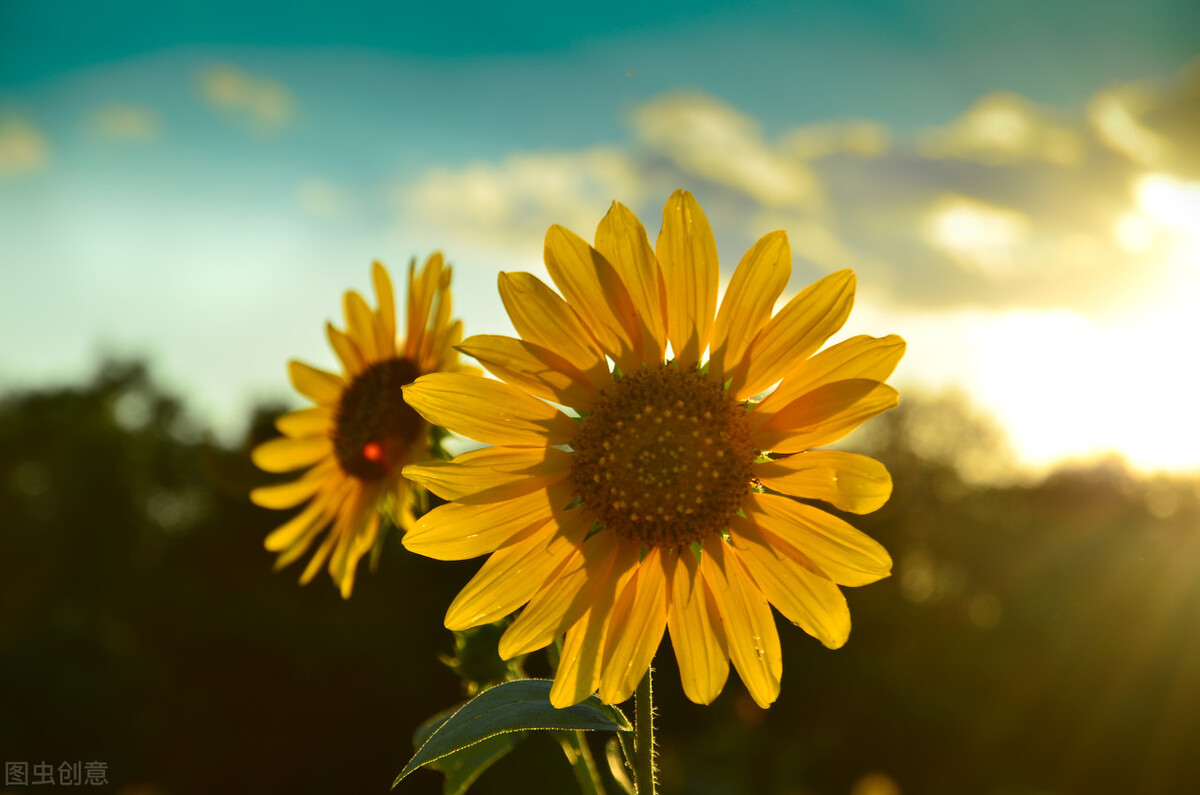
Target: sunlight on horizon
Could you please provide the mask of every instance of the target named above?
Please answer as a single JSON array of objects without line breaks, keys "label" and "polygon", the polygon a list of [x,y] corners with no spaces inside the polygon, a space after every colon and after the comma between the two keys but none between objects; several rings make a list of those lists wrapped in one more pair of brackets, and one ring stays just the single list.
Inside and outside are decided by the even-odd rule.
[{"label": "sunlight on horizon", "polygon": [[1005,429],[1021,457],[1034,466],[1047,466],[1066,458],[1088,459],[1116,452],[1141,471],[1194,471],[1200,468],[1200,417],[1194,401],[1199,381],[1194,362],[1194,344],[1200,333],[1200,184],[1157,173],[1140,177],[1134,191],[1136,206],[1113,227],[1117,242],[1127,250],[1156,254],[1164,266],[1154,302],[1101,322],[1067,310],[1004,313],[982,336],[974,391]]}]

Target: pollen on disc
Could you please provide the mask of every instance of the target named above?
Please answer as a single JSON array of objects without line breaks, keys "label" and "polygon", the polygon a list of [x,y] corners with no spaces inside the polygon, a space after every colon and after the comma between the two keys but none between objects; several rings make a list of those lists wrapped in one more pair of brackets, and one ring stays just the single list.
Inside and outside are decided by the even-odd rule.
[{"label": "pollen on disc", "polygon": [[732,400],[721,385],[696,368],[682,369],[670,362],[617,379],[602,392],[573,442],[572,478],[585,505],[595,512],[605,526],[624,538],[652,546],[678,546],[700,540],[727,527],[753,483],[753,464],[759,452],[754,449],[744,406]]}]

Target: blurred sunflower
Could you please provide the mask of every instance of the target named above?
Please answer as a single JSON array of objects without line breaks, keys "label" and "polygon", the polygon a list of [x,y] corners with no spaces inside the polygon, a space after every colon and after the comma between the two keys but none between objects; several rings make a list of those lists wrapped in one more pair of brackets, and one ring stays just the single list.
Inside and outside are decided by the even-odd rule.
[{"label": "blurred sunflower", "polygon": [[[423,516],[403,540],[409,550],[444,560],[492,554],[447,610],[446,627],[464,630],[525,607],[500,639],[500,654],[507,659],[542,647],[566,633],[551,699],[557,707],[577,703],[598,689],[601,700],[617,704],[632,695],[668,628],[686,695],[707,704],[723,690],[731,660],[755,701],[765,707],[777,697],[783,665],[771,606],[832,649],[847,641],[851,620],[839,585],[862,585],[889,575],[892,561],[882,546],[841,519],[792,497],[817,499],[849,512],[872,512],[890,497],[891,477],[878,461],[846,452],[818,450],[899,401],[895,390],[884,384],[905,350],[900,337],[854,337],[813,355],[843,324],[852,306],[856,279],[851,271],[836,272],[803,290],[772,317],[772,310],[790,278],[790,249],[783,231],[766,235],[743,257],[717,312],[718,262],[711,227],[693,196],[680,190],[669,199],[655,250],[632,212],[616,202],[597,228],[595,247],[560,226],[550,227],[545,240],[545,265],[562,296],[528,273],[500,274],[500,294],[520,338],[473,336],[459,345],[501,381],[468,375],[433,373],[404,388],[409,403],[429,421],[491,445],[447,461],[409,465],[404,475],[452,502]],[[778,387],[759,402],[749,400],[778,382]],[[575,419],[550,403],[575,408]]]},{"label": "blurred sunflower", "polygon": [[406,337],[398,343],[393,286],[385,267],[375,262],[372,273],[378,308],[373,311],[358,292],[344,293],[345,332],[326,323],[328,339],[342,364],[343,376],[292,360],[288,372],[295,389],[317,405],[282,415],[275,422],[283,437],[270,440],[252,450],[254,464],[271,473],[309,469],[296,481],[254,489],[249,496],[258,506],[283,510],[308,502],[301,512],[266,537],[265,548],[279,553],[276,570],[300,558],[325,529],[332,527],[299,578],[306,585],[327,560],[329,572],[344,597],[350,597],[360,557],[373,548],[373,566],[382,540],[380,511],[387,511],[399,528],[407,529],[413,522],[414,488],[402,474],[402,466],[430,458],[431,427],[403,401],[401,388],[423,374],[475,370],[458,367],[458,352],[454,347],[462,338],[462,322],[451,320],[450,267],[444,266],[441,253],[434,253],[418,274],[413,260],[409,272]]}]

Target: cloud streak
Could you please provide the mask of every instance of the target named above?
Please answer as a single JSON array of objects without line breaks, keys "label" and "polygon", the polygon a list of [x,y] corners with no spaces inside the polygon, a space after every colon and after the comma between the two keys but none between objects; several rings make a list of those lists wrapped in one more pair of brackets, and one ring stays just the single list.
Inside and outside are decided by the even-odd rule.
[{"label": "cloud streak", "polygon": [[1126,83],[1098,93],[1088,105],[1088,119],[1099,140],[1113,150],[1143,168],[1169,172],[1192,179],[1200,179],[1200,56],[1183,67],[1173,81]]},{"label": "cloud streak", "polygon": [[269,136],[278,133],[291,121],[295,111],[295,99],[291,90],[281,83],[271,78],[253,75],[235,66],[227,64],[217,64],[203,70],[199,77],[199,90],[203,99],[231,119],[243,125],[256,134]]},{"label": "cloud streak", "polygon": [[125,103],[113,103],[96,109],[87,117],[86,125],[91,132],[107,140],[129,143],[149,143],[161,138],[163,130],[163,121],[160,113],[153,108]]}]

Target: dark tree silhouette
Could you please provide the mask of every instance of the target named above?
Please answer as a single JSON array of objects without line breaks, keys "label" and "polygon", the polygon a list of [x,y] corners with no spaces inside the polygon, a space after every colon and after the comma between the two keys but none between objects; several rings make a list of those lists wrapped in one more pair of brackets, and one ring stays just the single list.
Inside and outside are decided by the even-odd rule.
[{"label": "dark tree silhouette", "polygon": [[[440,623],[446,605],[479,564],[429,561],[407,553],[392,536],[378,574],[361,576],[352,599],[344,602],[325,577],[301,589],[296,568],[275,575],[261,540],[284,516],[249,504],[247,491],[269,480],[248,462],[248,448],[270,435],[275,406],[258,410],[237,450],[218,445],[137,363],[109,363],[84,387],[11,393],[0,401],[0,758],[12,762],[104,760],[114,791],[162,793],[384,792],[411,752],[411,733],[425,718],[465,697],[457,678],[436,658],[454,645]],[[664,793],[848,793],[864,774],[880,770],[906,793],[1188,793],[1200,779],[1200,631],[1200,486],[1184,479],[1133,477],[1117,460],[1059,472],[1037,483],[984,481],[1006,471],[1001,437],[953,397],[907,397],[857,442],[889,465],[895,480],[894,498],[875,515],[847,518],[885,543],[897,561],[893,578],[848,592],[855,629],[846,648],[832,652],[780,619],[784,656],[783,693],[771,710],[758,710],[734,676],[714,705],[702,708],[684,700],[668,641],[659,652],[657,684]],[[524,744],[478,780],[477,793],[572,791],[573,780],[554,743],[543,736]],[[422,771],[406,781],[401,792],[441,792],[438,775]]]}]

